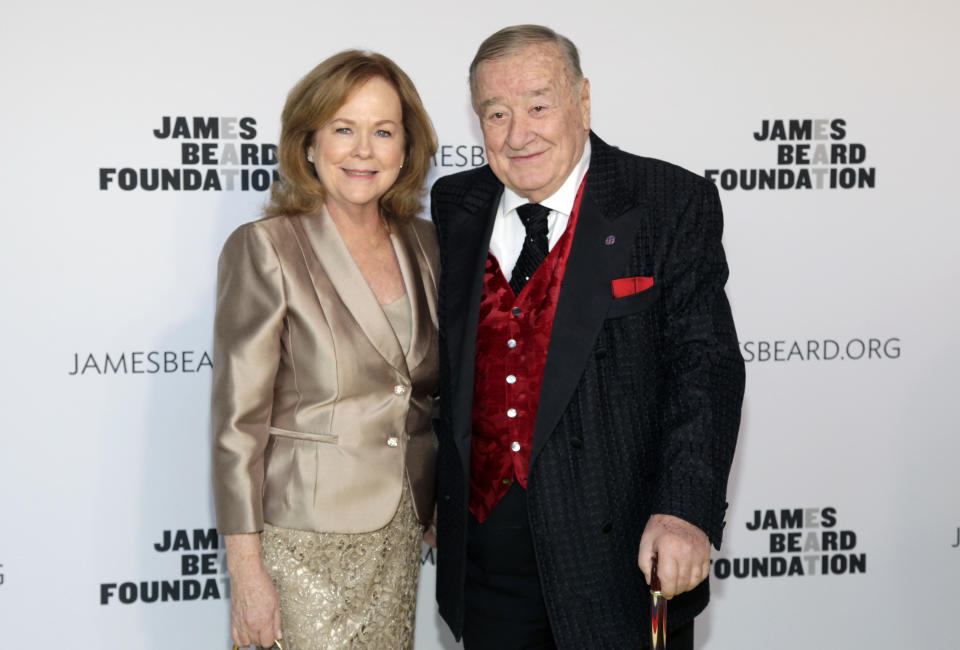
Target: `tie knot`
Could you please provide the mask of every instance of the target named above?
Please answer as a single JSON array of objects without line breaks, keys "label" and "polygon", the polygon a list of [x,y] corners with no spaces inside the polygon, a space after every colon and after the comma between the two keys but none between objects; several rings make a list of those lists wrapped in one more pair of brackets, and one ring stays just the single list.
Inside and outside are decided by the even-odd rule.
[{"label": "tie knot", "polygon": [[530,234],[539,234],[548,232],[547,218],[551,209],[539,204],[533,204],[529,203],[517,207],[517,213],[526,230]]}]

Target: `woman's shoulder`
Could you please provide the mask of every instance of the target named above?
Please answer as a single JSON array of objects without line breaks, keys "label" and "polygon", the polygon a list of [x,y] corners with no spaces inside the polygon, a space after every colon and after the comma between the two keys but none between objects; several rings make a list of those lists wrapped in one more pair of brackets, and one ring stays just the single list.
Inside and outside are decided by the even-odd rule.
[{"label": "woman's shoulder", "polygon": [[439,249],[435,227],[430,221],[417,217],[412,217],[405,222],[407,226],[416,238],[419,244],[431,261],[439,259]]},{"label": "woman's shoulder", "polygon": [[433,222],[417,217],[410,217],[407,221],[411,229],[420,241],[422,245],[437,248],[437,230],[433,226]]},{"label": "woman's shoulder", "polygon": [[274,256],[278,247],[278,242],[282,241],[284,230],[289,226],[289,217],[285,215],[263,217],[240,225],[227,237],[222,249],[221,259],[230,259],[255,257],[260,258]]},{"label": "woman's shoulder", "polygon": [[290,215],[282,214],[278,215],[265,216],[241,225],[237,229],[237,231],[246,230],[253,231],[270,236],[274,236],[289,227],[290,222],[292,218]]},{"label": "woman's shoulder", "polygon": [[244,240],[254,238],[266,238],[272,240],[277,239],[283,232],[289,228],[291,217],[287,215],[273,215],[271,216],[265,216],[242,224],[236,227],[228,238],[228,242],[233,239],[239,239]]}]

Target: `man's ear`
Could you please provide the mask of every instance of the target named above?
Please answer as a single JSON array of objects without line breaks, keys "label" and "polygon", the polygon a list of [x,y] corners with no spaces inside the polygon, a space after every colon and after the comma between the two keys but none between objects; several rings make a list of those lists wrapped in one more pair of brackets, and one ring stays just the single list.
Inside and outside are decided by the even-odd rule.
[{"label": "man's ear", "polygon": [[580,102],[581,112],[584,130],[589,132],[590,126],[590,86],[589,79],[584,78],[581,85],[580,94],[579,98]]}]

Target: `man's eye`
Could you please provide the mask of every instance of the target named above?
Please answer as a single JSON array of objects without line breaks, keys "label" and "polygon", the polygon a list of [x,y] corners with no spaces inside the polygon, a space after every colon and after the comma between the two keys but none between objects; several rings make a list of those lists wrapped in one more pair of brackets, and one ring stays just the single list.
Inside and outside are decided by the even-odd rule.
[{"label": "man's eye", "polygon": [[501,112],[494,112],[490,114],[490,119],[497,120],[503,119],[505,113]]},{"label": "man's eye", "polygon": [[532,110],[537,113],[541,112],[546,109],[546,107],[542,105],[535,105]]}]

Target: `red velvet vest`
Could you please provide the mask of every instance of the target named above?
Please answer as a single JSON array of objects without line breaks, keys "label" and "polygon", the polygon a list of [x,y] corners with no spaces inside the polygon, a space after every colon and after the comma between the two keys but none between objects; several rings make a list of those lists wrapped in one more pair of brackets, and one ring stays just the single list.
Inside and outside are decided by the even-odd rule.
[{"label": "red velvet vest", "polygon": [[583,187],[581,183],[565,232],[518,295],[514,294],[495,257],[489,253],[486,263],[477,337],[472,426],[469,509],[482,523],[516,479],[526,490],[534,429],[543,374],[557,302],[576,225]]}]

